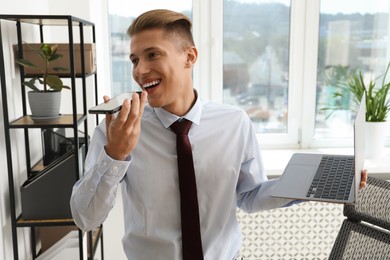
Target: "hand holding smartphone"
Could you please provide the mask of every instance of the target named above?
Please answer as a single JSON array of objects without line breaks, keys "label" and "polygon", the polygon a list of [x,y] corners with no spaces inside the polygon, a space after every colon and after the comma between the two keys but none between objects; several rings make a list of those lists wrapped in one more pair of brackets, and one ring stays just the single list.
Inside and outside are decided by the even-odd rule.
[{"label": "hand holding smartphone", "polygon": [[[89,113],[92,114],[105,114],[107,113],[112,114],[117,112],[121,110],[124,100],[127,99],[132,100],[132,94],[134,93],[124,93],[112,98],[108,101],[100,104],[94,107],[89,109]],[[135,92],[139,95],[141,95],[141,91],[137,92]]]}]

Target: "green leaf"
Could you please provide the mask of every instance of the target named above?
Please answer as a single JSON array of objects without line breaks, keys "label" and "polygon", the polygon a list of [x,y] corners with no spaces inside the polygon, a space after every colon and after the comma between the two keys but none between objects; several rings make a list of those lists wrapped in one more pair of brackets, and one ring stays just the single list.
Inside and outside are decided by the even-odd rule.
[{"label": "green leaf", "polygon": [[63,56],[64,55],[55,53],[51,55],[48,59],[48,61],[53,61],[63,57]]},{"label": "green leaf", "polygon": [[59,76],[55,75],[47,75],[46,82],[51,88],[54,88],[60,86],[62,87],[63,85],[63,83]]},{"label": "green leaf", "polygon": [[15,62],[20,65],[24,67],[26,67],[39,70],[40,68],[34,64],[29,61],[25,59],[17,59]]},{"label": "green leaf", "polygon": [[65,72],[70,71],[66,68],[62,67],[53,67],[52,69],[55,71],[59,72],[63,71],[61,72]]},{"label": "green leaf", "polygon": [[35,85],[30,83],[31,82],[25,82],[22,84],[30,88],[35,91],[40,91]]},{"label": "green leaf", "polygon": [[41,51],[45,56],[46,57],[50,56],[52,52],[51,49],[51,47],[47,44],[41,44],[40,51],[41,49]]},{"label": "green leaf", "polygon": [[65,88],[66,89],[70,89],[70,87],[63,84],[63,83],[59,76],[55,75],[48,75],[46,79],[46,82],[48,86],[52,89],[56,91],[60,91]]},{"label": "green leaf", "polygon": [[32,90],[39,91],[39,90],[35,85],[35,83],[38,78],[33,78],[28,81],[26,81],[22,84],[24,85],[32,89]]}]

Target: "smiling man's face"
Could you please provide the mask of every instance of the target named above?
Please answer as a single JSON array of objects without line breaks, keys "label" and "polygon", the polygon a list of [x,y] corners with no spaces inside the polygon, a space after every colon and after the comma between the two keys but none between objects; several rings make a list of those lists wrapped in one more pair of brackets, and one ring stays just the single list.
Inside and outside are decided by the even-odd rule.
[{"label": "smiling man's face", "polygon": [[167,37],[163,29],[150,29],[138,33],[131,38],[130,51],[131,51],[130,58],[133,65],[133,69],[132,73],[135,81],[145,90],[148,92],[148,102],[153,107],[161,107],[168,111],[177,115],[181,115],[189,110],[194,100],[194,95],[192,87],[192,67],[196,60],[197,54],[195,47],[184,48],[179,48],[174,36]]}]

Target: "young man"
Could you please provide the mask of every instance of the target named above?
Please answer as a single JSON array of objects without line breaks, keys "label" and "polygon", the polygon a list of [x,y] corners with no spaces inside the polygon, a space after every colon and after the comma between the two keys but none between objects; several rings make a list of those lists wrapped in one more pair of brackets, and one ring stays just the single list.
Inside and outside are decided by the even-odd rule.
[{"label": "young man", "polygon": [[[92,138],[85,165],[85,176],[75,184],[71,200],[71,206],[74,220],[82,230],[90,230],[101,224],[106,218],[114,204],[118,185],[122,184],[125,227],[123,246],[128,259],[200,259],[219,260],[234,259],[240,249],[241,235],[236,216],[236,206],[248,212],[287,206],[291,201],[284,199],[270,198],[269,193],[276,181],[268,181],[265,173],[256,134],[246,113],[237,108],[201,100],[193,87],[192,70],[198,56],[191,32],[191,21],[182,14],[166,10],[154,10],[145,13],[138,17],[129,28],[128,33],[131,38],[131,50],[130,59],[133,64],[133,77],[143,90],[141,97],[134,93],[131,105],[128,100],[124,102],[122,110],[115,116],[107,115],[106,120],[97,127]],[[184,229],[189,226],[196,231],[195,225],[182,225],[181,212],[182,207],[180,195],[184,192],[179,186],[179,171],[176,148],[176,135],[170,128],[174,122],[183,118],[192,122],[188,136],[192,146],[192,155],[196,182],[198,219],[200,224],[200,255],[191,258],[192,252],[187,254],[184,245]],[[196,247],[191,245],[190,250]]]}]

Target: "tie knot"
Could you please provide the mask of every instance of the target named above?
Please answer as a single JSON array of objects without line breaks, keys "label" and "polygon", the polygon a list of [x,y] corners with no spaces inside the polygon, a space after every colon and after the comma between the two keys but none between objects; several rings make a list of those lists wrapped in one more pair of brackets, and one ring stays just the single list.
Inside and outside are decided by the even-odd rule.
[{"label": "tie knot", "polygon": [[172,124],[171,124],[170,128],[173,129],[171,130],[177,134],[182,134],[187,135],[191,126],[192,122],[186,119],[182,119],[184,120],[178,120]]}]

